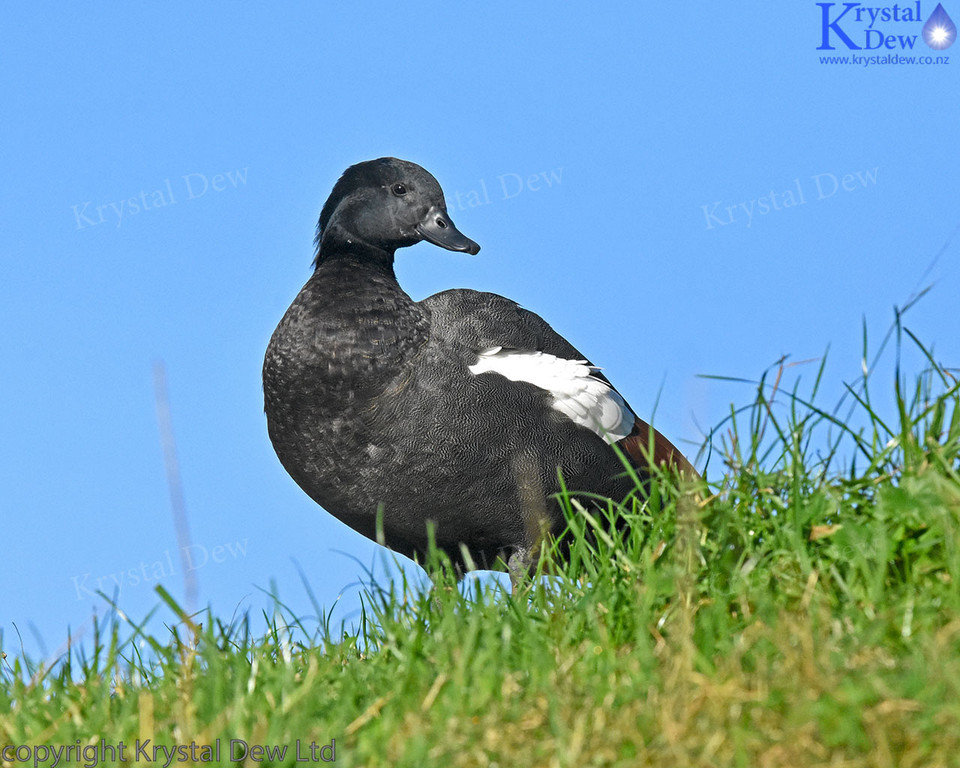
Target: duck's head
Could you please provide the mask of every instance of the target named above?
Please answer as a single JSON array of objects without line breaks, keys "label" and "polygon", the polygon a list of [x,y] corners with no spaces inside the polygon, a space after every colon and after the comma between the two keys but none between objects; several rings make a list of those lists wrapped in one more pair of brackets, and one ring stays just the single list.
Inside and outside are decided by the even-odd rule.
[{"label": "duck's head", "polygon": [[449,250],[477,254],[481,247],[459,232],[448,215],[442,190],[435,178],[419,165],[394,158],[386,157],[353,165],[346,170],[334,187],[320,214],[316,239],[317,250],[315,264],[335,250],[373,249],[392,255],[399,248],[412,245],[424,240]]}]

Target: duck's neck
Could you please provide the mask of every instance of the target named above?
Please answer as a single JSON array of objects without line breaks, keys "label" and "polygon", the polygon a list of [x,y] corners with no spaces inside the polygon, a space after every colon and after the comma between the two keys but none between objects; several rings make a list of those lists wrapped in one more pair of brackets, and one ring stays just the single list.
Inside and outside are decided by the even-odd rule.
[{"label": "duck's neck", "polygon": [[396,280],[394,269],[395,250],[388,250],[369,243],[347,232],[338,226],[334,225],[327,229],[318,245],[314,266],[318,269],[323,263],[340,262],[358,266],[361,273],[375,272]]},{"label": "duck's neck", "polygon": [[353,305],[353,310],[362,314],[377,310],[387,296],[392,296],[391,304],[397,301],[404,303],[411,301],[398,283],[394,269],[394,254],[359,242],[354,242],[335,249],[321,249],[316,260],[314,273],[308,284],[326,295],[325,304]]},{"label": "duck's neck", "polygon": [[[369,380],[365,383],[376,387],[398,373],[406,363],[422,346],[428,337],[429,321],[427,310],[404,293],[395,276],[392,253],[356,241],[347,246],[334,249],[321,248],[315,271],[298,300],[301,309],[294,313],[316,352],[315,358],[332,379],[352,380],[358,375]],[[360,387],[355,381],[349,386]]]}]

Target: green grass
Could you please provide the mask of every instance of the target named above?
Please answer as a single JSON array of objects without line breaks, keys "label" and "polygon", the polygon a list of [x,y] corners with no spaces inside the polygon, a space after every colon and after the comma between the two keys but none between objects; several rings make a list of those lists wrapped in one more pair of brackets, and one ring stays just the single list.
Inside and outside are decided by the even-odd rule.
[{"label": "green grass", "polygon": [[[539,565],[548,575],[515,596],[486,581],[459,588],[435,562],[436,587],[428,592],[403,581],[366,585],[362,616],[346,634],[321,620],[319,628],[297,620],[280,603],[264,623],[245,617],[227,625],[211,614],[187,617],[165,591],[161,608],[175,625],[168,637],[152,637],[118,618],[99,622],[93,649],[72,652],[52,669],[9,654],[0,686],[0,745],[125,745],[127,761],[136,763],[135,744],[221,745],[221,764],[228,764],[230,740],[287,748],[286,757],[262,763],[295,765],[296,750],[335,743],[336,764],[358,766],[944,766],[960,764],[960,394],[956,378],[898,324],[896,349],[919,351],[927,363],[908,388],[898,367],[892,394],[895,418],[883,420],[865,379],[831,412],[816,404],[825,369],[822,365],[808,388],[784,392],[782,364],[755,385],[755,402],[733,412],[713,435],[708,485],[682,487],[675,477],[661,476],[649,504],[607,505],[605,514],[587,515],[568,499],[573,539],[570,561],[562,564],[546,548]],[[617,535],[609,521],[620,514],[634,521],[628,535]]]}]

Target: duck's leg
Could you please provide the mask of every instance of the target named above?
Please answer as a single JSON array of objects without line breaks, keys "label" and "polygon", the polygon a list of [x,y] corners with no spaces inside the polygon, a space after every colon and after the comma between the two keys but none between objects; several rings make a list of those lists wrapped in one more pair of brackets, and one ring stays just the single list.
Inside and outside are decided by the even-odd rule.
[{"label": "duck's leg", "polygon": [[529,580],[529,576],[533,563],[533,559],[531,551],[527,546],[518,546],[512,552],[507,561],[507,568],[511,582],[511,594],[515,595],[519,593],[520,586],[525,580]]},{"label": "duck's leg", "polygon": [[512,473],[518,490],[519,513],[523,522],[523,541],[514,545],[507,561],[507,569],[511,580],[512,594],[516,595],[523,581],[528,582],[543,543],[552,527],[542,480],[539,472],[537,458],[521,451],[512,458]]}]

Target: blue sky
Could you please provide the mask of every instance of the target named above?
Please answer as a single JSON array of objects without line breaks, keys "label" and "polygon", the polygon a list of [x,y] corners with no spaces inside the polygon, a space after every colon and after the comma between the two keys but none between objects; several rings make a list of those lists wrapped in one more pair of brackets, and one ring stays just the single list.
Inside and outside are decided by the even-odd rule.
[{"label": "blue sky", "polygon": [[[748,387],[699,377],[706,374],[754,378],[785,353],[797,360],[819,357],[830,344],[827,402],[860,374],[861,318],[877,341],[913,291],[935,286],[904,320],[946,366],[959,364],[960,45],[937,52],[916,37],[936,4],[920,0],[921,21],[841,18],[839,7],[794,0],[783,3],[701,4],[614,2],[576,12],[541,3],[191,4],[93,6],[6,2],[2,8],[2,154],[0,158],[0,358],[4,363],[0,419],[0,527],[5,555],[0,574],[0,628],[6,653],[19,652],[15,623],[30,654],[52,653],[104,603],[94,594],[98,583],[135,619],[157,604],[157,581],[181,599],[185,577],[172,519],[155,409],[153,365],[163,360],[192,539],[189,564],[199,588],[199,603],[228,618],[237,611],[259,612],[272,579],[295,612],[312,614],[296,563],[324,606],[345,595],[337,616],[350,620],[361,565],[381,567],[377,548],[320,510],[283,472],[266,437],[260,379],[261,357],[274,326],[309,274],[314,226],[320,207],[345,166],[388,154],[419,162],[439,178],[458,228],[483,246],[476,258],[421,245],[399,252],[398,279],[415,299],[452,286],[500,292],[542,315],[605,371],[641,416],[650,416],[669,437],[695,453],[706,429],[752,395]],[[946,63],[883,63],[883,56],[948,57]],[[848,56],[848,63],[821,63],[823,55]],[[960,1],[942,7],[960,21]]]}]

